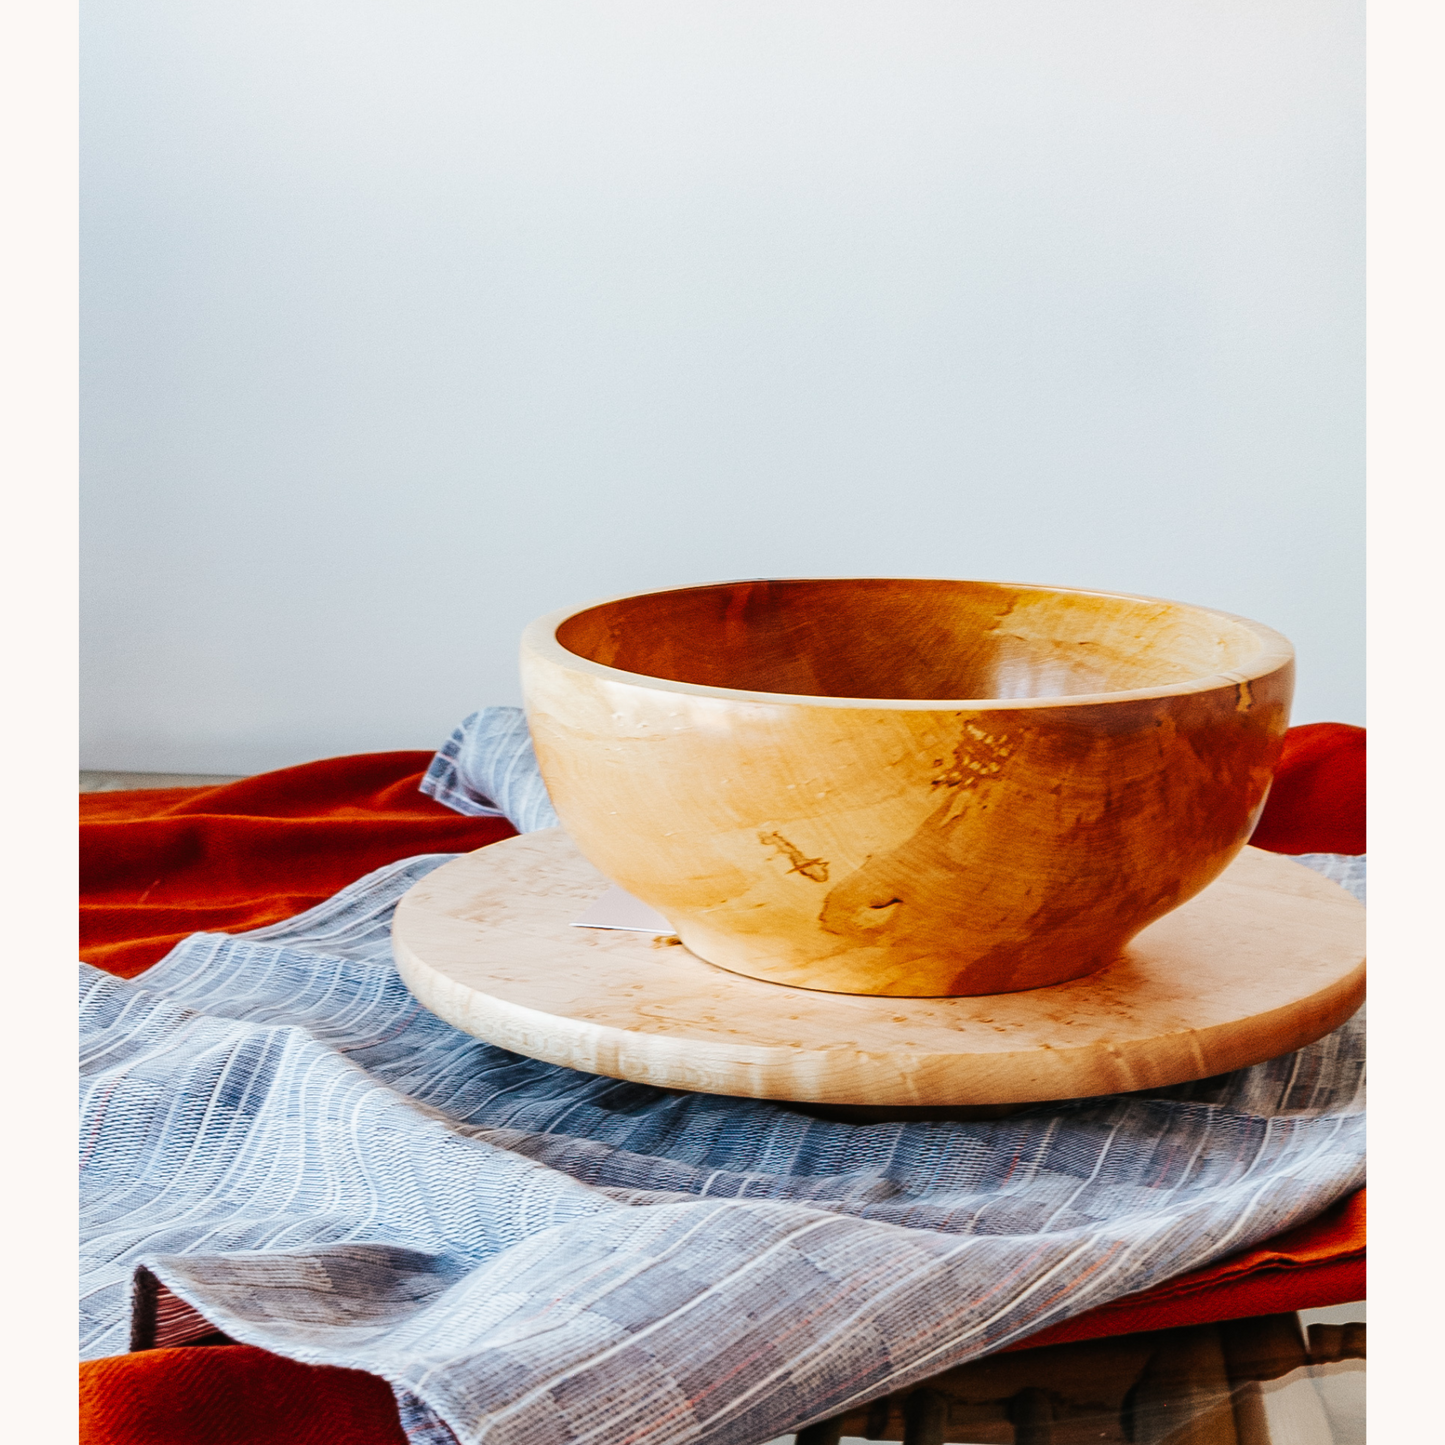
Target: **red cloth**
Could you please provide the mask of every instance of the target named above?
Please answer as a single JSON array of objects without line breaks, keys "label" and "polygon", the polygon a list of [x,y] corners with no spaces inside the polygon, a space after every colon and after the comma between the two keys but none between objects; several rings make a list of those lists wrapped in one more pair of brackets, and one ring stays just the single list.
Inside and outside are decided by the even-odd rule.
[{"label": "red cloth", "polygon": [[164,956],[179,940],[196,931],[240,932],[276,922],[312,907],[371,870],[401,858],[429,852],[466,852],[516,834],[504,819],[463,817],[420,793],[418,786],[432,753],[392,752],[331,759],[280,770],[220,787],[81,794],[81,958],[121,977],[132,977]]},{"label": "red cloth", "polygon": [[1290,729],[1285,738],[1282,759],[1263,814],[1250,841],[1255,846],[1282,854],[1331,853],[1358,855],[1366,852],[1366,729],[1335,723],[1314,723]]},{"label": "red cloth", "polygon": [[[135,976],[192,931],[237,932],[278,921],[317,903],[374,868],[417,853],[469,851],[515,833],[503,820],[463,818],[417,792],[430,753],[396,752],[325,760],[219,787],[82,795],[82,958],[123,977]],[[140,1352],[81,1364],[81,1445],[401,1445],[405,1440],[386,1384],[364,1373],[302,1365],[251,1347],[223,1345]],[[1364,1298],[1364,1190],[1314,1221],[1252,1250],[1090,1312],[1032,1337],[1018,1348],[1347,1302]],[[1252,842],[1280,853],[1364,852],[1364,730],[1340,724],[1312,724],[1289,731],[1280,770]]]},{"label": "red cloth", "polygon": [[1140,1294],[1125,1297],[1033,1335],[1013,1348],[1025,1349],[1052,1344],[1362,1301],[1366,1294],[1365,1257],[1366,1191],[1362,1188],[1313,1221],[1209,1267],[1177,1277]]},{"label": "red cloth", "polygon": [[251,1346],[221,1345],[150,1350],[86,1363],[80,1367],[80,1441],[85,1445],[236,1445],[407,1445],[390,1387],[377,1376],[353,1370],[303,1365]]}]

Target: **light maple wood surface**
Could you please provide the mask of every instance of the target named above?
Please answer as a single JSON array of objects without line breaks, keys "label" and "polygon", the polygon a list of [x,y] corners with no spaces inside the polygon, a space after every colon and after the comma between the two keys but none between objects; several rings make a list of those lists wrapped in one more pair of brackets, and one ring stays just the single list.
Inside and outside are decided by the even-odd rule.
[{"label": "light maple wood surface", "polygon": [[817,1104],[883,1108],[1000,1105],[1156,1087],[1220,1073],[1299,1048],[1342,1023],[1362,1003],[1364,988],[1364,909],[1342,888],[1290,859],[1247,848],[1214,885],[1140,934],[1117,961],[1090,977],[1031,991],[980,997],[903,999],[812,991],[763,981],[706,963],[676,941],[613,930],[576,928],[573,923],[610,885],[559,828],[507,840],[444,865],[409,890],[396,909],[392,946],[401,975],[423,1005],[466,1032],[522,1054],[598,1074],[679,1089]]},{"label": "light maple wood surface", "polygon": [[737,582],[629,597],[539,619],[523,636],[522,673],[528,720],[542,772],[561,821],[596,867],[670,919],[692,952],[731,969],[810,988],[898,996],[993,993],[1054,983],[1100,969],[1131,936],[1211,883],[1244,846],[1265,800],[1288,722],[1294,675],[1291,644],[1272,629],[1224,613],[1154,599],[1011,584],[890,579]]}]

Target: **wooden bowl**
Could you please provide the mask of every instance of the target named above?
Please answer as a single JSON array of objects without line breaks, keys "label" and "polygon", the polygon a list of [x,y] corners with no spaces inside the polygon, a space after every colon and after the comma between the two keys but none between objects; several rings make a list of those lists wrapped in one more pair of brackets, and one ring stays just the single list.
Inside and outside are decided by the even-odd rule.
[{"label": "wooden bowl", "polygon": [[1102,968],[1145,926],[1195,895],[1221,873],[1247,841],[1267,795],[1286,729],[1293,686],[1293,647],[1264,625],[1208,609],[1112,593],[986,582],[868,578],[734,582],[625,597],[543,616],[523,633],[522,682],[538,761],[561,822],[590,863],[667,917],[692,953],[730,970],[804,988],[871,995],[932,996],[1000,993],[1060,983]]}]

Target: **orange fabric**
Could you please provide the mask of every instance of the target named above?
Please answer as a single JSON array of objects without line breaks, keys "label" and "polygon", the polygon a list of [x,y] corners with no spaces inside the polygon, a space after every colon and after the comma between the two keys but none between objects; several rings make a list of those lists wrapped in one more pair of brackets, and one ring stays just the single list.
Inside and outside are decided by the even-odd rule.
[{"label": "orange fabric", "polygon": [[328,759],[212,788],[81,794],[81,959],[124,977],[132,977],[164,956],[179,940],[196,931],[238,932],[276,922],[310,908],[374,868],[417,853],[469,851],[516,833],[504,819],[463,817],[417,791],[432,753],[395,752]]},{"label": "orange fabric", "polygon": [[1366,1192],[1363,1188],[1311,1222],[1207,1268],[1183,1275],[1139,1294],[1125,1297],[1034,1335],[1013,1348],[1024,1349],[1050,1344],[1362,1301],[1366,1294],[1365,1247]]},{"label": "orange fabric", "polygon": [[306,1366],[247,1345],[221,1345],[153,1350],[91,1362],[80,1366],[80,1439],[84,1445],[407,1445],[391,1390],[380,1377],[346,1369]]},{"label": "orange fabric", "polygon": [[[467,851],[514,834],[505,820],[461,818],[416,790],[431,753],[399,752],[345,757],[289,768],[218,788],[82,795],[82,958],[119,975],[134,977],[192,931],[238,932],[280,920],[312,906],[374,868],[417,853]],[[81,1445],[404,1445],[389,1387],[366,1373],[305,1366],[248,1346],[208,1346],[142,1352],[81,1364]],[[1364,1298],[1364,1190],[1313,1222],[1231,1258],[1091,1312],[1024,1341],[1017,1348],[1347,1302]],[[1277,779],[1252,842],[1280,853],[1364,852],[1364,730],[1341,724],[1312,724],[1289,731]]]},{"label": "orange fabric", "polygon": [[1254,846],[1285,854],[1317,852],[1359,855],[1366,852],[1366,729],[1338,723],[1315,723],[1291,729],[1286,735],[1282,759],[1265,809],[1251,841]]}]

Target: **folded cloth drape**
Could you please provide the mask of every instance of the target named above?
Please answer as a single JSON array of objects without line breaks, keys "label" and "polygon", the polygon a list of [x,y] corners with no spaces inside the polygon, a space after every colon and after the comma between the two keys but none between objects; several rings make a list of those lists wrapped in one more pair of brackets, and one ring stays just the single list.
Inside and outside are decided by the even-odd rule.
[{"label": "folded cloth drape", "polygon": [[[85,1352],[93,1357],[186,1336],[185,1318],[302,1363],[363,1369],[394,1384],[411,1439],[756,1441],[990,1350],[1127,1305],[1126,1297],[1224,1257],[1220,1278],[1288,1274],[1329,1253],[1362,1175],[1358,1023],[1285,1060],[1184,1089],[1090,1101],[985,1124],[842,1126],[750,1101],[672,1095],[523,1060],[459,1034],[415,1006],[391,968],[385,927],[400,891],[444,860],[435,853],[386,866],[301,916],[240,937],[192,936],[133,984],[83,968],[87,1051]],[[139,842],[108,863],[101,949],[125,948],[123,911],[149,948],[204,898],[197,882],[212,833],[232,843],[209,854],[235,909],[247,903],[236,863],[266,830],[234,800],[196,796],[98,804],[113,833],[118,812],[157,828],[151,862]],[[169,1361],[210,1357],[216,1381],[270,1357],[238,1346],[133,1355],[153,1383]],[[113,1430],[117,1359],[92,1365],[92,1440],[145,1439]],[[281,910],[310,880],[272,859],[258,907]],[[397,798],[400,828],[443,820]],[[278,828],[298,856],[330,844]],[[479,809],[497,800],[476,775],[465,781]],[[1356,863],[1309,858],[1352,883]],[[385,817],[385,808],[352,807],[355,825]],[[381,1414],[374,1439],[396,1438],[396,1417]],[[339,802],[318,821],[334,827],[349,815]],[[255,779],[246,806],[255,811],[268,784]],[[133,971],[135,952],[101,960]]]}]

